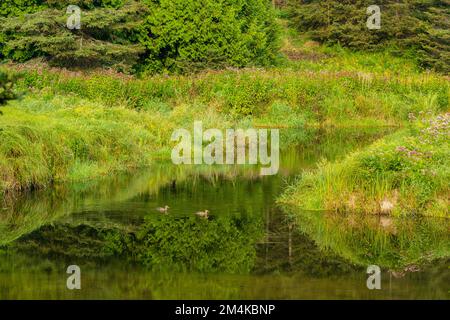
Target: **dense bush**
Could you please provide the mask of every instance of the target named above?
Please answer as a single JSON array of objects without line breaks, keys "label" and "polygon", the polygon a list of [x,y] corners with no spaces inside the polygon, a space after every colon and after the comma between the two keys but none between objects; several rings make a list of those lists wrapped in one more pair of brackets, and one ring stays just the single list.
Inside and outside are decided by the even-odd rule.
[{"label": "dense bush", "polygon": [[[123,69],[127,69],[136,63],[144,52],[144,47],[138,44],[136,29],[141,23],[146,11],[146,7],[135,1],[129,1],[124,5],[117,8],[103,8],[107,2],[103,1],[97,4],[93,1],[78,1],[79,6],[98,5],[92,10],[82,11],[81,30],[70,30],[66,26],[68,16],[64,9],[50,8],[26,15],[6,18],[0,18],[0,37],[3,41],[0,49],[4,57],[19,61],[25,61],[35,57],[45,57],[53,64],[61,66],[79,67],[113,66]],[[109,5],[113,5],[113,1],[108,1]],[[49,6],[54,4],[45,3]],[[63,7],[59,1],[58,5]]]},{"label": "dense bush", "polygon": [[34,12],[43,7],[44,0],[2,0],[0,3],[0,17],[15,16]]},{"label": "dense bush", "polygon": [[195,69],[224,67],[228,66],[241,67],[251,65],[268,65],[274,62],[277,52],[277,30],[272,9],[268,0],[207,0],[203,1],[191,0],[160,0],[158,1],[148,1],[150,12],[142,29],[142,41],[148,50],[147,69],[151,71],[167,70],[172,71],[183,71]]},{"label": "dense bush", "polygon": [[449,30],[450,26],[449,19],[448,1],[444,0],[422,1],[417,0],[407,1],[388,0],[378,1],[381,11],[381,29],[375,30],[369,30],[366,25],[368,16],[366,10],[374,1],[362,0],[353,1],[353,0],[326,1],[310,0],[306,1],[290,0],[290,12],[293,24],[301,31],[309,31],[314,39],[329,44],[338,44],[355,49],[372,50],[391,48],[402,54],[406,51],[411,51],[423,67],[428,68],[432,67],[445,72],[449,72],[450,61]]},{"label": "dense bush", "polygon": [[[6,73],[0,71],[0,106],[4,105],[8,100],[11,100],[15,98],[15,95],[12,89],[15,82],[15,78],[10,76]],[[1,115],[1,110],[0,113]]]},{"label": "dense bush", "polygon": [[315,171],[305,173],[297,183],[292,186],[282,197],[283,203],[289,203],[307,210],[314,209],[330,210],[343,212],[358,211],[371,214],[378,213],[400,215],[424,214],[434,216],[448,217],[449,213],[448,193],[450,177],[448,155],[450,151],[449,139],[450,135],[450,113],[434,116],[419,111],[419,120],[415,119],[416,115],[411,112],[410,117],[413,121],[408,129],[404,129],[391,135],[379,140],[367,148],[347,155],[342,161],[332,163],[328,162],[321,163]]},{"label": "dense bush", "polygon": [[65,8],[69,5],[76,5],[84,9],[92,9],[96,7],[112,7],[117,8],[123,5],[126,0],[2,0],[0,4],[0,17],[17,16],[25,14],[33,13],[39,10],[47,8],[56,8],[60,9]]},{"label": "dense bush", "polygon": [[[114,66],[129,68],[146,56],[145,63],[142,69],[152,72],[169,71],[181,71],[232,66],[239,67],[254,65],[270,65],[275,61],[277,54],[277,28],[269,0],[222,0],[216,1],[176,0],[146,1],[128,0],[8,0],[0,6],[0,56],[17,61],[24,61],[37,57],[45,57],[54,65],[71,67]],[[82,9],[81,30],[70,30],[65,27],[68,16],[65,11],[68,5],[77,5]]]}]

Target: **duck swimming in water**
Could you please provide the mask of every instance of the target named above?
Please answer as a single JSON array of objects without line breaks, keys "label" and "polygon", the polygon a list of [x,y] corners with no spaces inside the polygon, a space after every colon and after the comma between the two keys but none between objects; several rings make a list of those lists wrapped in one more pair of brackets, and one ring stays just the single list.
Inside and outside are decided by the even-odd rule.
[{"label": "duck swimming in water", "polygon": [[198,216],[203,218],[208,219],[209,215],[209,211],[207,210],[203,211],[201,211],[194,213]]},{"label": "duck swimming in water", "polygon": [[155,209],[161,213],[168,213],[168,209],[170,208],[169,206],[165,205],[165,207],[159,207]]}]

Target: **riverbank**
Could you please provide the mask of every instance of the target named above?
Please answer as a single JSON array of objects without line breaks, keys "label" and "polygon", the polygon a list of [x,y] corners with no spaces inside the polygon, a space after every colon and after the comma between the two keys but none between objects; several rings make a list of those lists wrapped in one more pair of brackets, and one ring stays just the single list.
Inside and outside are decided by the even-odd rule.
[{"label": "riverbank", "polygon": [[280,203],[291,205],[303,210],[328,210],[342,212],[349,212],[356,211],[373,214],[413,215],[418,214],[445,217],[449,216],[449,207],[448,194],[450,177],[449,164],[450,144],[449,146],[450,128],[449,122],[450,113],[437,116],[422,116],[418,119],[414,119],[408,127],[379,140],[369,147],[350,154],[341,161],[332,163],[324,162],[319,164],[317,169],[303,174],[294,185],[290,186],[280,198]]},{"label": "riverbank", "polygon": [[352,71],[321,72],[293,70],[289,68],[261,70],[253,69],[210,72],[189,76],[159,76],[142,79],[102,73],[82,74],[15,65],[8,67],[9,72],[21,72],[23,76],[18,85],[18,91],[29,92],[20,100],[10,102],[0,119],[2,142],[0,157],[2,180],[0,190],[5,191],[43,187],[54,181],[91,179],[118,170],[148,165],[152,158],[163,157],[168,158],[170,154],[170,137],[174,129],[191,127],[194,120],[202,120],[206,127],[215,128],[264,126],[269,127],[340,126],[382,126],[403,125],[409,113],[421,111],[437,113],[445,108],[447,87],[445,80],[435,75],[424,74],[408,77],[382,76],[376,73],[370,75],[370,87],[368,77]]},{"label": "riverbank", "polygon": [[[283,31],[282,61],[279,66],[265,69],[254,68],[203,72],[189,75],[132,76],[105,70],[75,71],[53,68],[38,60],[22,64],[3,64],[0,68],[22,76],[16,87],[17,91],[23,93],[22,97],[3,108],[4,114],[0,119],[2,143],[0,147],[0,193],[46,187],[55,181],[77,181],[93,179],[118,171],[147,166],[156,159],[169,159],[171,148],[170,138],[173,131],[180,128],[191,128],[195,120],[201,120],[206,128],[229,128],[270,127],[302,129],[308,127],[404,127],[410,114],[427,113],[437,115],[448,110],[449,83],[446,77],[433,73],[420,73],[411,61],[384,53],[360,53],[338,48],[327,48],[300,36],[280,19]],[[285,148],[309,137],[300,135],[298,130],[293,134],[284,134],[280,147]]]}]

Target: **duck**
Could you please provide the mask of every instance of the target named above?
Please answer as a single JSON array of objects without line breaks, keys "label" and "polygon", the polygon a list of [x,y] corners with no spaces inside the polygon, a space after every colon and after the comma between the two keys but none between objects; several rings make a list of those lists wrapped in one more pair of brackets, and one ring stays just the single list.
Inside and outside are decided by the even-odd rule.
[{"label": "duck", "polygon": [[171,208],[167,205],[164,206],[166,207],[159,207],[155,209],[161,213],[168,213],[168,209]]},{"label": "duck", "polygon": [[209,210],[203,210],[205,211],[201,211],[194,213],[198,216],[203,218],[208,219],[209,215]]}]

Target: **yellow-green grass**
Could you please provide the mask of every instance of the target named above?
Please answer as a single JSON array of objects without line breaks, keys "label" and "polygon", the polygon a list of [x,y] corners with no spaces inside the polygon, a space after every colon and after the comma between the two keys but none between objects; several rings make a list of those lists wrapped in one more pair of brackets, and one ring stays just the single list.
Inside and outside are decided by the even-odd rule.
[{"label": "yellow-green grass", "polygon": [[0,118],[0,191],[29,189],[46,186],[56,180],[85,180],[109,174],[113,171],[148,166],[153,158],[170,156],[170,137],[174,129],[182,127],[196,116],[212,127],[220,127],[224,125],[224,121],[206,108],[194,105],[186,106],[181,105],[168,116],[158,112],[142,112],[117,105],[106,108],[102,103],[89,101],[73,96],[54,96],[41,91],[40,96],[32,95],[3,108],[3,114]]},{"label": "yellow-green grass", "polygon": [[[294,39],[294,34],[287,35],[284,51],[295,50],[303,52],[298,60],[286,59],[284,65],[272,68],[211,71],[190,75],[127,76],[102,70],[81,72],[53,69],[42,63],[34,62],[23,65],[5,65],[1,68],[13,73],[23,73],[16,90],[23,93],[25,97],[2,108],[4,115],[0,117],[1,138],[0,147],[1,190],[16,190],[44,186],[55,180],[73,180],[94,178],[116,170],[144,166],[151,162],[151,158],[170,156],[170,135],[176,128],[191,128],[195,120],[203,121],[205,126],[219,128],[238,126],[301,128],[308,126],[336,126],[340,127],[377,126],[404,126],[410,113],[427,112],[438,114],[447,111],[449,98],[449,83],[447,79],[435,73],[421,73],[405,60],[385,53],[352,53],[343,49],[322,47],[303,39]],[[309,59],[304,52],[321,54],[318,59]]]},{"label": "yellow-green grass", "polygon": [[[404,121],[410,112],[429,111],[442,112],[448,104],[449,82],[444,78],[435,74],[410,73],[406,75],[400,75],[384,67],[384,72],[370,72],[354,70],[358,65],[329,71],[319,63],[321,70],[298,70],[287,67],[267,69],[255,69],[208,71],[199,74],[184,76],[179,75],[146,77],[141,79],[119,75],[100,73],[81,74],[47,69],[43,65],[21,66],[14,66],[9,69],[24,71],[24,77],[19,84],[20,89],[37,91],[44,90],[60,95],[73,95],[101,103],[106,106],[120,105],[139,110],[169,112],[180,104],[201,104],[212,107],[226,117],[240,118],[249,116],[264,119],[263,124],[285,123],[284,119],[276,119],[277,113],[314,122],[337,124],[345,122],[377,121],[382,124],[392,124]],[[290,119],[291,124],[297,124],[296,120]]]},{"label": "yellow-green grass", "polygon": [[302,175],[295,184],[289,187],[279,200],[282,203],[291,205],[304,210],[361,211],[365,213],[381,213],[398,215],[407,214],[420,214],[445,217],[449,217],[449,203],[448,192],[450,188],[450,127],[449,123],[450,113],[435,117],[425,117],[427,120],[417,120],[409,127],[379,140],[367,148],[350,154],[344,160],[334,163],[324,162],[319,164],[317,169]]}]

